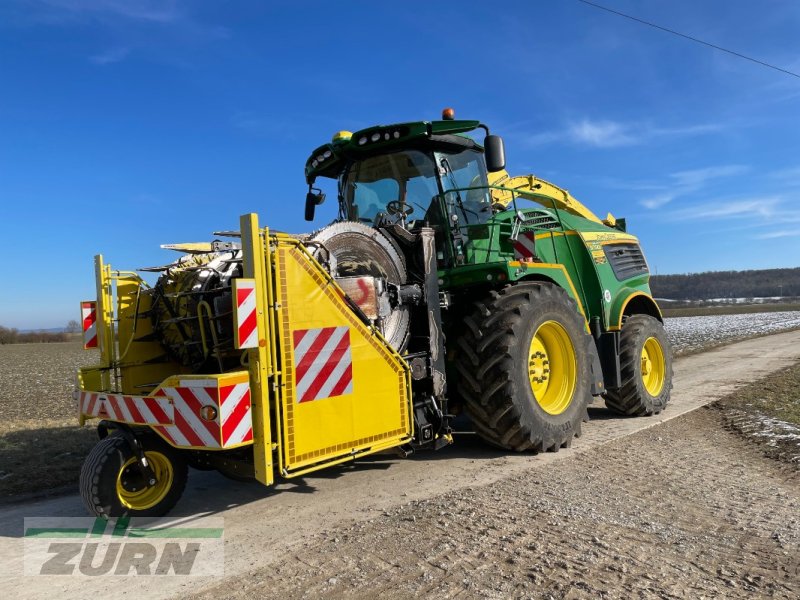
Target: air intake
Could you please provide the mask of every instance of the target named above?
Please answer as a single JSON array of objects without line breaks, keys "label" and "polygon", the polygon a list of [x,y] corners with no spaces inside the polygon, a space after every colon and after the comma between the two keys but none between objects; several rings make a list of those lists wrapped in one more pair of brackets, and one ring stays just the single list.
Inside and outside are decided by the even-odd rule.
[{"label": "air intake", "polygon": [[640,248],[637,243],[625,243],[621,244],[608,244],[603,247],[607,259],[617,279],[621,281],[649,272],[648,266]]},{"label": "air intake", "polygon": [[559,228],[560,224],[556,218],[551,214],[549,212],[537,210],[527,210],[524,211],[526,218],[524,222],[524,226],[531,226],[537,229],[548,229]]}]

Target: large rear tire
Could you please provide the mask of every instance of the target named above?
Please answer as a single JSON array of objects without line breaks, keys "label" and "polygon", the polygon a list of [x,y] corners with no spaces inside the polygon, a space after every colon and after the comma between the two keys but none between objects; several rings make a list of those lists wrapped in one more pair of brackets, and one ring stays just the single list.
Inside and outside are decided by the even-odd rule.
[{"label": "large rear tire", "polygon": [[163,516],[174,507],[184,490],[188,474],[187,463],[180,455],[165,443],[152,437],[140,438],[145,455],[157,478],[155,486],[147,487],[137,465],[135,455],[125,437],[112,434],[101,440],[92,450],[83,463],[79,481],[80,493],[86,507],[94,515],[105,518],[125,516]]},{"label": "large rear tire", "polygon": [[590,401],[590,363],[583,320],[575,304],[561,288],[556,285],[536,282],[513,285],[491,293],[483,300],[475,303],[473,312],[463,319],[464,330],[458,340],[453,365],[457,372],[456,388],[479,436],[493,445],[512,450],[556,451],[571,444],[573,437],[580,434],[582,421],[588,420],[587,407]]},{"label": "large rear tire", "polygon": [[621,385],[619,389],[608,391],[605,397],[606,406],[614,412],[629,416],[641,416],[657,414],[663,410],[669,401],[673,375],[671,347],[663,326],[658,320],[648,315],[638,314],[627,317],[623,325],[620,338]]}]

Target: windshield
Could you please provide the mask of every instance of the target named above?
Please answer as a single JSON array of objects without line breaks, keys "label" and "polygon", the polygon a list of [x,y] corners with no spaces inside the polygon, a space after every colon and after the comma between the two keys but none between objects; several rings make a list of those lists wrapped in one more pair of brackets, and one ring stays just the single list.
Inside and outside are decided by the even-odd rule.
[{"label": "windshield", "polygon": [[433,199],[438,193],[434,163],[430,155],[416,150],[407,150],[388,154],[370,157],[352,164],[345,174],[342,181],[342,195],[345,202],[347,219],[373,223],[378,214],[392,212],[387,207],[391,201],[406,205],[405,212],[412,210],[412,219],[421,219],[426,213]]},{"label": "windshield", "polygon": [[436,153],[437,162],[443,168],[442,183],[445,194],[445,198],[450,216],[454,215],[462,225],[468,225],[484,223],[492,216],[491,203],[483,154],[474,150],[465,150],[455,153]]}]

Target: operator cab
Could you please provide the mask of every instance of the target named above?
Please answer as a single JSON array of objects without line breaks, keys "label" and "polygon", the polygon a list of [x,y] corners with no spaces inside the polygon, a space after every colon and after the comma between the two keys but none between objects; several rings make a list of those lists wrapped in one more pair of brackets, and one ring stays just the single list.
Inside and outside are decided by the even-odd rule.
[{"label": "operator cab", "polygon": [[[344,131],[336,133],[331,142],[315,149],[306,163],[306,178],[309,188],[306,200],[306,220],[313,220],[316,206],[324,200],[324,194],[313,186],[318,177],[334,179],[338,185],[339,221],[351,221],[377,228],[402,228],[410,231],[429,226],[435,230],[439,266],[463,264],[472,233],[484,227],[493,215],[493,202],[490,193],[488,173],[503,171],[505,164],[502,138],[489,134],[488,127],[477,121],[455,120],[451,109],[445,109],[442,120],[376,126],[353,133]],[[465,134],[479,128],[487,130],[482,146]]]},{"label": "operator cab", "polygon": [[439,228],[443,225],[442,211],[453,221],[468,224],[485,223],[492,214],[485,163],[482,152],[476,149],[407,149],[368,157],[352,162],[342,174],[339,181],[341,212],[346,219],[375,225],[399,223],[408,228],[424,225]]}]

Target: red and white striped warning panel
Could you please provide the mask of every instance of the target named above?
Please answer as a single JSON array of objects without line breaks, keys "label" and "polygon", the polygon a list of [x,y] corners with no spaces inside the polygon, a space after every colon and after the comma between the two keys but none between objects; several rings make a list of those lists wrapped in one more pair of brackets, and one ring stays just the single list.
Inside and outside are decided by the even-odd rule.
[{"label": "red and white striped warning panel", "polygon": [[250,387],[248,383],[241,383],[234,385],[219,388],[220,412],[220,419],[222,426],[222,446],[227,447],[242,444],[253,440]]},{"label": "red and white striped warning panel", "polygon": [[299,403],[353,393],[352,360],[349,326],[294,330],[293,334],[296,398]]},{"label": "red and white striped warning panel", "polygon": [[532,261],[536,255],[535,250],[535,234],[532,232],[520,233],[518,237],[513,243],[515,260],[526,262]]},{"label": "red and white striped warning panel", "polygon": [[160,398],[81,391],[79,401],[81,411],[84,415],[128,423],[150,425],[173,424],[173,407],[168,398]]},{"label": "red and white striped warning panel", "polygon": [[96,315],[96,302],[92,301],[81,302],[81,312],[84,349],[97,348],[98,346]]},{"label": "red and white striped warning panel", "polygon": [[248,381],[227,384],[216,379],[191,379],[172,382],[176,385],[163,385],[151,396],[137,396],[81,391],[79,401],[81,413],[87,416],[134,424],[149,425],[174,446],[216,449],[226,448],[252,442],[252,422],[250,406],[250,390]]},{"label": "red and white striped warning panel", "polygon": [[234,343],[236,348],[242,349],[258,347],[259,340],[257,323],[255,279],[238,278],[233,281],[234,294],[236,301],[234,312],[236,324],[234,334]]}]

